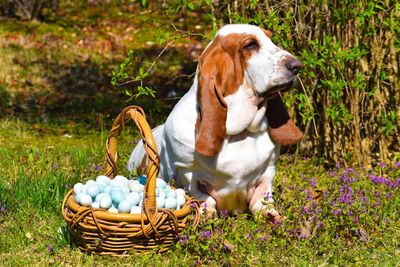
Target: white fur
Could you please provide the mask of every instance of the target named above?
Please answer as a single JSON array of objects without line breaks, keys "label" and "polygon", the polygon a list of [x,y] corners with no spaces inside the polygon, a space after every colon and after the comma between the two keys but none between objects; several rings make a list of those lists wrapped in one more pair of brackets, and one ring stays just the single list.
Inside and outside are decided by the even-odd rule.
[{"label": "white fur", "polygon": [[[161,161],[161,177],[176,177],[178,186],[187,187],[191,195],[213,207],[217,205],[218,209],[227,209],[231,211],[238,210],[256,212],[262,209],[263,196],[257,196],[256,200],[252,199],[257,188],[264,189],[263,193],[271,194],[276,161],[279,155],[280,146],[272,141],[267,131],[268,122],[265,115],[266,101],[258,95],[275,86],[289,82],[293,77],[284,65],[282,59],[288,56],[293,57],[287,52],[275,46],[272,42],[259,27],[248,25],[227,25],[218,31],[217,36],[225,36],[231,33],[255,34],[261,48],[248,61],[244,81],[236,93],[223,98],[228,106],[226,126],[227,131],[219,154],[214,158],[207,158],[195,152],[195,126],[197,118],[197,101],[198,79],[197,72],[193,84],[190,89],[177,104],[167,119],[164,125],[155,128],[155,137],[159,146]],[[140,165],[144,153],[142,145],[139,144],[132,153],[128,166],[130,170]],[[211,195],[200,191],[199,184],[207,184],[212,191]],[[250,201],[256,204],[249,208]],[[218,199],[222,202],[218,204],[214,198]]]}]

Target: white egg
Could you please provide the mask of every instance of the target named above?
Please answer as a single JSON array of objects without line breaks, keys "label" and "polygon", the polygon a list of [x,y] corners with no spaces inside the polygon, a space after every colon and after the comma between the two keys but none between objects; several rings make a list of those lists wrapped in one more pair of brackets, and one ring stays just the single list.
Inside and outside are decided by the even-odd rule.
[{"label": "white egg", "polygon": [[92,199],[90,195],[86,194],[82,194],[80,199],[80,203],[82,206],[86,206],[89,207],[91,205],[92,201]]},{"label": "white egg", "polygon": [[109,209],[112,205],[112,200],[110,196],[109,195],[105,195],[100,199],[99,203],[99,207],[105,209]]},{"label": "white egg", "polygon": [[165,208],[172,209],[176,209],[177,205],[177,200],[174,198],[167,197],[165,200]]},{"label": "white egg", "polygon": [[141,207],[136,206],[132,206],[130,212],[132,214],[141,214],[142,212]]},{"label": "white egg", "polygon": [[95,198],[100,192],[99,186],[96,184],[91,184],[89,185],[88,186],[86,192],[89,195],[93,198]]},{"label": "white egg", "polygon": [[177,202],[179,206],[183,206],[185,204],[186,200],[184,196],[182,195],[177,195]]},{"label": "white egg", "polygon": [[87,186],[86,184],[82,186],[80,194],[81,193],[82,194],[86,194]]},{"label": "white egg", "polygon": [[90,186],[88,185],[93,184],[95,183],[95,181],[91,179],[87,181],[86,184],[86,185]]},{"label": "white egg", "polygon": [[125,200],[129,202],[134,206],[138,205],[140,201],[140,194],[136,192],[132,192],[130,193],[125,195]]},{"label": "white egg", "polygon": [[99,208],[99,202],[93,202],[91,205],[92,208]]},{"label": "white egg", "polygon": [[161,193],[163,190],[159,188],[156,188],[155,192],[156,190],[156,197],[159,197]]},{"label": "white egg", "polygon": [[108,177],[104,175],[101,175],[96,178],[96,182],[101,183],[103,183],[107,185],[110,183],[111,179]]},{"label": "white egg", "polygon": [[177,188],[175,191],[178,197],[178,195],[180,195],[184,196],[185,194],[185,190],[181,188]]},{"label": "white egg", "polygon": [[128,201],[124,200],[120,202],[118,206],[118,212],[125,213],[129,213],[130,211],[132,206]]},{"label": "white egg", "polygon": [[168,184],[163,190],[166,192],[173,190]]},{"label": "white egg", "polygon": [[166,193],[163,191],[165,190],[161,190],[158,196],[158,197],[163,198],[165,199],[166,197]]},{"label": "white egg", "polygon": [[109,212],[114,213],[118,213],[118,209],[116,207],[112,206],[108,209]]},{"label": "white egg", "polygon": [[83,185],[82,183],[76,183],[73,188],[75,194],[77,194],[81,193],[81,192]]},{"label": "white egg", "polygon": [[176,210],[180,210],[181,208],[182,207],[178,204],[176,208]]},{"label": "white egg", "polygon": [[163,189],[167,186],[166,182],[162,179],[161,178],[157,178],[156,181],[156,187],[159,188]]},{"label": "white egg", "polygon": [[175,190],[171,190],[166,192],[166,197],[169,198],[176,198],[177,194],[176,194]]},{"label": "white egg", "polygon": [[80,204],[81,195],[83,194],[79,193],[75,195],[74,198],[75,203]]},{"label": "white egg", "polygon": [[121,187],[122,192],[125,194],[131,193],[130,192],[130,191],[128,187]]},{"label": "white egg", "polygon": [[132,187],[133,191],[132,192],[134,191],[139,193],[144,191],[144,186],[141,184],[134,184]]},{"label": "white egg", "polygon": [[165,204],[165,198],[161,197],[157,197],[156,200],[158,210],[159,209],[164,208]]},{"label": "white egg", "polygon": [[127,184],[129,180],[124,176],[120,175],[116,175],[118,176],[115,176],[113,180],[118,181],[124,184]]}]

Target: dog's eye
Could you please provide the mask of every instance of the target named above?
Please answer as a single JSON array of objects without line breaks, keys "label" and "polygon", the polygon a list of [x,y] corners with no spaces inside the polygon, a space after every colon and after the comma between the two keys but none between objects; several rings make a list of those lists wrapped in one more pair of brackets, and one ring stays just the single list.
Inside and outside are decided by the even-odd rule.
[{"label": "dog's eye", "polygon": [[257,50],[259,47],[259,45],[257,41],[255,40],[251,40],[251,41],[246,44],[245,43],[244,49],[247,50]]}]

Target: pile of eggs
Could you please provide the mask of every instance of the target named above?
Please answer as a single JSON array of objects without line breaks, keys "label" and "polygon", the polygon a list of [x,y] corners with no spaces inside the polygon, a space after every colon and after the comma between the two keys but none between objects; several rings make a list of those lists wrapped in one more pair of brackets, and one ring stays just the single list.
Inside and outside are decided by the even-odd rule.
[{"label": "pile of eggs", "polygon": [[[94,180],[87,181],[86,184],[76,183],[73,188],[75,195],[74,200],[77,204],[88,207],[105,209],[113,213],[123,213],[140,214],[142,210],[144,186],[146,182],[146,176],[141,176],[135,180],[130,180],[123,176],[119,175],[115,176],[113,180],[103,175],[99,175],[94,182]],[[157,178],[156,183],[156,201],[158,209],[164,208],[180,210],[186,201],[185,197],[185,191],[182,189],[172,189],[162,178]]]}]

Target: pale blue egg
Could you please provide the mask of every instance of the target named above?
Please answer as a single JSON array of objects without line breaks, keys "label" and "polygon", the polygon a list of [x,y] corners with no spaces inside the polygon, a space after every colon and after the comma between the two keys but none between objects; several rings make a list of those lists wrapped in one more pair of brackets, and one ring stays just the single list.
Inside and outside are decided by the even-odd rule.
[{"label": "pale blue egg", "polygon": [[128,184],[128,187],[131,192],[135,191],[133,188],[134,184],[138,184],[140,183],[136,180],[130,180]]},{"label": "pale blue egg", "polygon": [[134,191],[139,193],[144,191],[144,186],[141,184],[135,184],[132,186],[133,190]]},{"label": "pale blue egg", "polygon": [[88,186],[86,192],[89,195],[93,198],[95,198],[100,192],[99,186],[96,184],[91,184],[89,185]]},{"label": "pale blue egg", "polygon": [[130,212],[132,214],[141,214],[142,212],[141,207],[137,206],[132,206]]},{"label": "pale blue egg", "polygon": [[96,182],[101,183],[103,183],[107,185],[110,183],[111,179],[108,177],[104,175],[101,175],[96,178]]},{"label": "pale blue egg", "polygon": [[112,202],[116,204],[117,206],[123,199],[124,201],[124,196],[122,192],[120,191],[112,191],[110,197],[111,195]]},{"label": "pale blue egg", "polygon": [[99,192],[102,193],[107,186],[106,184],[100,182],[96,182],[96,183],[99,188]]},{"label": "pale blue egg", "polygon": [[110,196],[106,194],[107,195],[105,195],[100,199],[99,203],[99,207],[105,209],[109,209],[112,205],[112,200]]},{"label": "pale blue egg", "polygon": [[125,213],[129,213],[131,209],[131,203],[127,202],[129,201],[124,200],[120,202],[118,206],[118,212]]},{"label": "pale blue egg", "polygon": [[109,195],[110,195],[111,191],[111,187],[109,186],[108,186],[103,189],[103,193],[105,193]]},{"label": "pale blue egg", "polygon": [[82,194],[80,200],[80,204],[83,206],[87,206],[87,207],[91,206],[92,200],[91,196],[87,194]]},{"label": "pale blue egg", "polygon": [[99,208],[99,202],[93,202],[91,205],[92,208]]},{"label": "pale blue egg", "polygon": [[182,195],[177,195],[177,202],[179,206],[183,206],[186,202],[186,200],[184,196]]},{"label": "pale blue egg", "polygon": [[73,188],[75,194],[77,194],[81,193],[81,192],[83,185],[82,183],[76,183]]},{"label": "pale blue egg", "polygon": [[122,188],[119,186],[112,186],[110,190],[110,193],[114,191],[118,191],[122,192]]},{"label": "pale blue egg", "polygon": [[116,187],[121,187],[125,185],[120,181],[116,180],[111,180],[110,182],[110,186],[114,187],[118,186]]},{"label": "pale blue egg", "polygon": [[156,187],[159,188],[163,189],[167,186],[166,182],[162,179],[161,178],[157,178],[156,181]]},{"label": "pale blue egg", "polygon": [[118,176],[115,176],[113,180],[118,181],[124,184],[127,184],[129,180],[124,176],[120,175],[116,175]]},{"label": "pale blue egg", "polygon": [[74,198],[75,203],[80,204],[81,195],[83,194],[79,193],[75,195]]},{"label": "pale blue egg", "polygon": [[178,197],[178,195],[186,196],[185,195],[185,190],[181,188],[177,188],[175,191]]},{"label": "pale blue egg", "polygon": [[166,198],[176,198],[177,194],[176,194],[175,190],[169,190],[171,191],[167,191],[166,194]]},{"label": "pale blue egg", "polygon": [[156,200],[158,210],[159,209],[164,208],[165,204],[165,198],[161,197],[157,197]]},{"label": "pale blue egg", "polygon": [[139,204],[140,200],[140,194],[136,192],[132,192],[130,193],[125,195],[125,200],[126,200],[131,203],[131,204],[135,206]]},{"label": "pale blue egg", "polygon": [[177,201],[176,198],[167,197],[165,200],[165,208],[172,209],[176,209],[177,205]]},{"label": "pale blue egg", "polygon": [[95,198],[95,202],[100,202],[101,198],[106,195],[108,194],[104,193],[99,193]]}]

